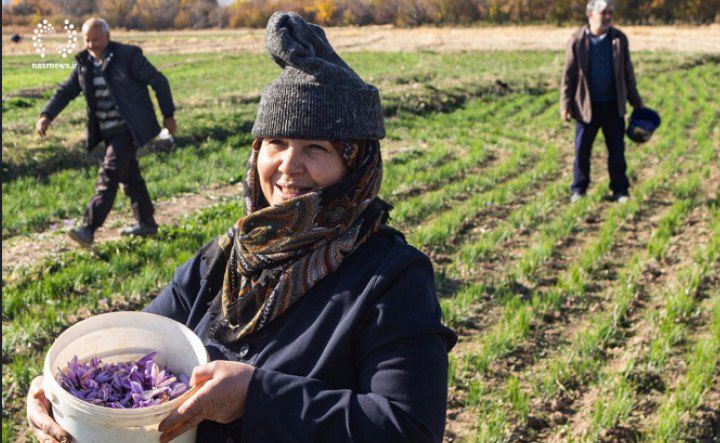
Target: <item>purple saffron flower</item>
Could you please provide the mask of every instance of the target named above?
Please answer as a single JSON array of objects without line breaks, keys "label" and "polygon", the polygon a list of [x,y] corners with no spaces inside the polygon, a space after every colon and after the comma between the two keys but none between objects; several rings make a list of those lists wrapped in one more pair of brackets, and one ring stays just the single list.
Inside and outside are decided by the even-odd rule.
[{"label": "purple saffron flower", "polygon": [[96,358],[92,358],[89,362],[82,364],[78,363],[77,355],[73,357],[64,370],[60,369],[56,377],[60,385],[74,396],[91,403],[112,408],[140,408],[160,404],[178,397],[188,390],[189,378],[184,374],[175,375],[165,368],[161,368],[153,359],[156,353],[154,352],[144,356],[136,362],[128,362],[107,364]]}]

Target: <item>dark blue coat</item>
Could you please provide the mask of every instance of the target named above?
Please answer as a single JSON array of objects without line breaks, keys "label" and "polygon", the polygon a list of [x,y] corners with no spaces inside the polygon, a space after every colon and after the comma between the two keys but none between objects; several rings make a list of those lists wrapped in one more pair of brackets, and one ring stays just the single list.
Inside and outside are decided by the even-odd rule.
[{"label": "dark blue coat", "polygon": [[227,348],[208,338],[208,306],[222,285],[224,258],[207,247],[178,269],[172,282],[146,309],[184,323],[201,337],[212,359],[247,362],[256,368],[249,387],[243,419],[226,425],[203,421],[197,434],[199,442],[278,442],[301,441],[314,442],[367,441],[374,443],[442,441],[447,399],[447,354],[458,338],[452,331],[441,324],[441,311],[435,291],[433,271],[428,257],[406,243],[397,231],[383,228],[343,262],[339,269],[323,279],[280,317],[259,331]]},{"label": "dark blue coat", "polygon": [[[170,87],[166,77],[155,68],[146,58],[139,47],[110,41],[104,53],[105,63],[101,69],[111,95],[130,131],[137,146],[142,146],[152,140],[161,131],[148,90],[148,84],[154,89],[160,109],[164,117],[173,116],[175,110]],[[76,56],[77,64],[65,82],[61,83],[41,113],[53,120],[66,106],[83,91],[86,99],[88,120],[87,133],[87,147],[90,151],[101,141],[102,137],[95,113],[92,64],[88,58],[89,51],[84,50]]]}]

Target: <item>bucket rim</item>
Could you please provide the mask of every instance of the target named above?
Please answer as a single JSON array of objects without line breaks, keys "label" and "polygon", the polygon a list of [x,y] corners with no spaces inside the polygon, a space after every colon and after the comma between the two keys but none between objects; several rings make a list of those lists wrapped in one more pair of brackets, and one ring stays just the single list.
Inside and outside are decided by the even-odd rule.
[{"label": "bucket rim", "polygon": [[638,108],[634,109],[631,115],[631,121],[636,119],[639,120],[643,120],[651,122],[656,128],[660,126],[661,122],[661,118],[659,114],[654,110],[646,107],[644,108]]}]

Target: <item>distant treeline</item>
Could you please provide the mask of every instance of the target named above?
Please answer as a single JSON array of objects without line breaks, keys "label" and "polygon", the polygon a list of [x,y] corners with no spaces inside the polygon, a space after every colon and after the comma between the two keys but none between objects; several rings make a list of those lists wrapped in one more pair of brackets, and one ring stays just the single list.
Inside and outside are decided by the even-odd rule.
[{"label": "distant treeline", "polygon": [[[583,21],[586,0],[305,0],[238,0],[223,7],[215,0],[13,0],[3,7],[3,25],[32,25],[45,18],[79,21],[92,15],[104,17],[113,27],[149,30],[221,27],[264,27],[269,17],[276,10],[296,11],[310,20],[323,25],[355,25],[388,24],[404,27],[427,25],[518,24],[535,23],[564,24]],[[616,4],[616,15],[623,23],[642,24],[664,24],[683,23],[702,24],[720,21],[720,0],[618,0]]]}]

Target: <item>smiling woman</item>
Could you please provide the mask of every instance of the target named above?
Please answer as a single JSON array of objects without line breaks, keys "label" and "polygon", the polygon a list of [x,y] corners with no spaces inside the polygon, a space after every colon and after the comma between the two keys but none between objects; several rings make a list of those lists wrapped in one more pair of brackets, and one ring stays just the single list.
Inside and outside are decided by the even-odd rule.
[{"label": "smiling woman", "polygon": [[[291,13],[276,13],[271,17],[266,30],[266,50],[283,71],[263,93],[252,133],[255,138],[244,183],[245,213],[229,230],[204,246],[196,256],[178,268],[172,281],[146,309],[186,324],[201,338],[213,362],[196,368],[190,379],[195,393],[160,424],[161,441],[168,441],[198,425],[198,442],[363,441],[442,441],[447,401],[448,354],[458,337],[441,323],[441,312],[434,286],[434,273],[428,257],[406,243],[402,234],[386,226],[391,207],[377,196],[382,180],[382,164],[379,141],[386,136],[378,89],[365,83],[332,49],[322,29]],[[37,379],[28,396],[28,416],[32,426],[59,439],[65,435],[50,418]]]},{"label": "smiling woman", "polygon": [[339,181],[346,173],[348,169],[343,159],[342,153],[345,147],[343,143],[318,140],[282,139],[261,140],[257,162],[257,169],[262,191],[269,204],[276,205],[295,197],[327,187]]}]

